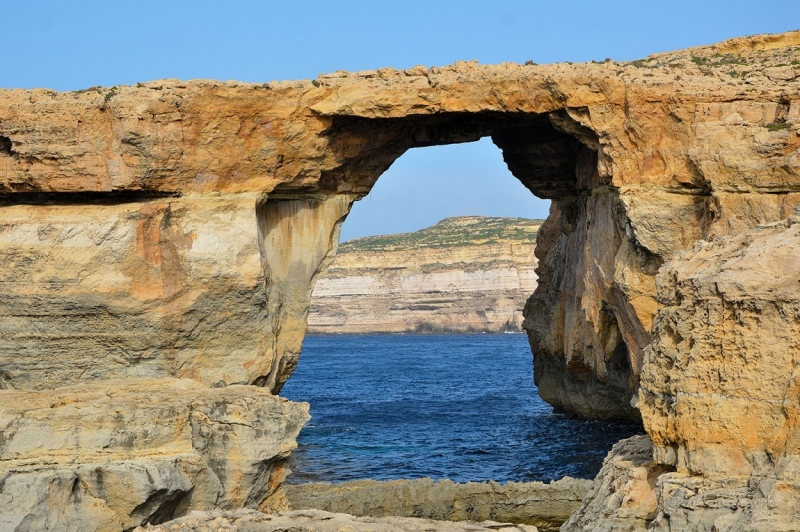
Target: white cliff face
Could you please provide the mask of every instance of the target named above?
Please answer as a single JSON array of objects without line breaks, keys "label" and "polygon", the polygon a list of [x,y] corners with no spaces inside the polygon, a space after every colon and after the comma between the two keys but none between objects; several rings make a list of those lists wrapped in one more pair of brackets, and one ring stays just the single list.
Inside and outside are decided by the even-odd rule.
[{"label": "white cliff face", "polygon": [[416,233],[363,238],[343,245],[330,267],[318,280],[313,291],[308,321],[310,333],[412,332],[521,331],[522,308],[537,286],[535,270],[534,241],[540,222],[532,220],[477,217],[449,218],[432,227]]}]

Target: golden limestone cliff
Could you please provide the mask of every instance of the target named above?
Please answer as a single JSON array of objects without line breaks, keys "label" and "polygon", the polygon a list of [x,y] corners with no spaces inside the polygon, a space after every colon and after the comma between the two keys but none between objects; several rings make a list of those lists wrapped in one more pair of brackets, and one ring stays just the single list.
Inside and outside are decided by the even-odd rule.
[{"label": "golden limestone cliff", "polygon": [[541,221],[516,218],[493,218],[473,216],[445,219],[432,227],[411,233],[353,239],[340,246],[332,264],[318,279],[314,288],[308,319],[308,332],[313,333],[432,332],[521,332],[523,306],[536,287],[535,239]]},{"label": "golden limestone cliff", "polygon": [[[780,465],[793,463],[799,439],[793,428],[791,382],[779,380],[796,371],[792,352],[771,354],[756,342],[737,338],[769,321],[770,342],[781,340],[777,324],[797,325],[787,305],[768,303],[781,289],[747,295],[752,283],[716,295],[705,283],[655,286],[658,269],[700,240],[713,240],[788,218],[800,200],[800,32],[735,39],[713,46],[655,55],[639,61],[543,65],[457,63],[446,67],[332,73],[314,80],[260,84],[169,80],[64,93],[41,89],[0,91],[0,380],[1,391],[0,496],[32,501],[29,507],[0,504],[10,528],[29,531],[48,518],[97,523],[96,530],[118,530],[182,515],[193,508],[281,508],[280,482],[306,407],[272,398],[297,366],[314,282],[333,258],[340,226],[354,201],[366,195],[381,173],[409,148],[493,138],[513,174],[533,193],[554,203],[537,236],[538,284],[524,311],[540,395],[558,409],[603,418],[642,418],[654,444],[654,467],[676,468],[657,488],[678,498],[671,517],[682,511],[689,529],[701,506],[681,503],[698,476],[775,481],[750,499],[753,519],[786,507]],[[186,386],[184,401],[165,410],[144,401],[134,390],[168,390]],[[30,474],[40,475],[42,504],[20,494]],[[89,419],[72,440],[60,437],[73,418]],[[147,447],[151,426],[174,427]],[[127,405],[149,405],[137,416],[126,420]],[[249,417],[256,408],[281,414]],[[681,332],[678,322],[698,325]],[[680,306],[693,299],[697,310]]]},{"label": "golden limestone cliff", "polygon": [[718,532],[797,530],[800,516],[800,216],[791,216],[785,221],[764,225],[743,233],[697,244],[692,250],[679,252],[657,275],[658,300],[664,305],[656,317],[652,343],[646,348],[638,404],[649,437],[640,436],[618,443],[607,459],[592,491],[562,530],[566,532],[628,530],[712,530]]}]

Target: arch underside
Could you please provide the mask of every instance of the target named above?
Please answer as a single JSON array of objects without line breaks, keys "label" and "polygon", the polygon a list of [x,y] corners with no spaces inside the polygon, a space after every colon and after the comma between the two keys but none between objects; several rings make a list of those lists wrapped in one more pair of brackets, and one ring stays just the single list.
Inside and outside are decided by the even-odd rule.
[{"label": "arch underside", "polygon": [[[526,304],[524,326],[530,338],[539,393],[558,410],[589,417],[637,418],[630,401],[637,382],[642,347],[648,342],[647,332],[624,287],[614,282],[621,250],[644,275],[653,276],[661,262],[626,237],[626,213],[597,134],[584,125],[586,109],[565,109],[551,112],[448,112],[391,118],[314,115],[321,128],[317,136],[325,145],[324,168],[317,173],[297,173],[267,193],[196,194],[189,190],[47,192],[41,190],[5,195],[7,222],[41,234],[41,248],[12,248],[12,255],[20,260],[45,261],[48,280],[37,296],[13,292],[7,300],[13,308],[33,308],[29,331],[0,343],[0,365],[7,388],[46,388],[83,380],[141,377],[189,377],[212,385],[257,384],[278,393],[299,359],[314,280],[333,258],[340,228],[354,201],[366,195],[382,173],[409,148],[475,141],[488,135],[501,150],[508,168],[533,195],[552,200],[551,215],[540,231],[537,244],[539,287]],[[99,292],[90,285],[67,280],[76,269],[87,273],[96,264],[109,264],[114,272]],[[52,349],[65,354],[77,350],[80,354],[68,368],[43,352]],[[204,172],[193,182],[203,186],[221,186],[220,178]],[[68,258],[52,251],[66,245],[87,250]],[[74,293],[48,291],[54,282],[76,287]],[[90,243],[74,235],[85,234],[87,223],[98,236]],[[45,330],[46,342],[25,341]],[[102,342],[90,332],[99,328],[105,332]],[[59,343],[66,334],[74,339],[70,346]],[[117,355],[108,357],[109,344]],[[285,167],[293,161],[280,157]]]},{"label": "arch underside", "polygon": [[[468,142],[487,136],[501,149],[508,168],[533,195],[554,201],[549,221],[541,228],[537,246],[539,288],[525,307],[525,324],[534,354],[535,378],[541,396],[558,410],[588,417],[637,419],[638,413],[630,404],[637,377],[633,368],[640,366],[626,342],[647,337],[624,297],[613,283],[587,285],[582,277],[586,264],[613,278],[614,260],[624,238],[624,208],[611,184],[611,175],[601,176],[598,161],[599,140],[595,134],[562,111],[548,114],[512,113],[451,113],[383,119],[344,116],[331,118],[327,133],[331,146],[340,156],[340,165],[312,182],[297,181],[278,186],[261,208],[269,211],[308,196],[339,198],[344,190],[350,198],[364,197],[386,169],[409,148]],[[297,361],[302,340],[293,341],[295,348],[284,352],[283,359]],[[296,306],[306,308],[310,303],[310,294],[303,292]],[[651,261],[651,274],[658,268],[658,261]]]}]

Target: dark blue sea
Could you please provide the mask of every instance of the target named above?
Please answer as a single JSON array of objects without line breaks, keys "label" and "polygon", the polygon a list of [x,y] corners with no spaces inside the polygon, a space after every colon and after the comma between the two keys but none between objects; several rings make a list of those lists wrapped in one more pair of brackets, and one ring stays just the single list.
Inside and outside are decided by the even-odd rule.
[{"label": "dark blue sea", "polygon": [[418,335],[341,335],[307,336],[298,367],[280,394],[294,401],[310,402],[312,419],[300,433],[297,461],[290,483],[321,481],[336,482],[367,478],[379,480],[422,477],[447,478],[456,481],[547,481],[566,476],[593,478],[611,446],[620,439],[639,432],[640,428],[631,424],[570,419],[552,413],[552,408],[539,398],[532,377],[532,356],[525,334]]}]

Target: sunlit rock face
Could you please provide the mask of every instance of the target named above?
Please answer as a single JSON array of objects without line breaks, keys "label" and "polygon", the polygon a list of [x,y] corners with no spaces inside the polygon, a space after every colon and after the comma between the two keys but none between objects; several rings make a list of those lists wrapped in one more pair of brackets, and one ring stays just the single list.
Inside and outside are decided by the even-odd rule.
[{"label": "sunlit rock face", "polygon": [[3,290],[0,325],[0,365],[4,387],[16,389],[46,389],[82,382],[132,378],[185,377],[206,382],[249,383],[249,367],[262,363],[271,347],[262,333],[270,324],[266,305],[265,278],[256,230],[256,214],[254,198],[228,197],[169,198],[102,204],[10,205],[0,208],[0,246],[4,268],[0,269]]},{"label": "sunlit rock face", "polygon": [[800,217],[792,216],[786,221],[768,225],[712,242],[700,242],[693,250],[682,252],[660,272],[658,279],[659,297],[666,306],[658,313],[652,345],[647,348],[638,404],[655,446],[655,460],[683,471],[709,475],[731,474],[760,475],[771,470],[785,458],[795,460],[800,450],[798,419],[800,401]]},{"label": "sunlit rock face", "polygon": [[696,245],[692,250],[678,252],[657,276],[658,297],[664,307],[658,312],[650,345],[646,348],[637,401],[648,435],[621,441],[610,453],[592,491],[562,531],[651,530],[773,531],[795,529],[800,521],[800,432],[797,427],[800,393],[800,217],[793,216],[786,220]]},{"label": "sunlit rock face", "polygon": [[[539,237],[539,287],[525,310],[541,394],[558,408],[587,416],[637,417],[629,402],[637,385],[657,303],[653,277],[662,263],[700,238],[735,232],[780,218],[797,202],[798,140],[793,124],[799,119],[794,70],[776,66],[790,61],[799,33],[733,40],[717,46],[654,56],[636,63],[480,66],[465,62],[442,68],[335,73],[315,80],[264,84],[165,81],[80,92],[4,90],[0,116],[0,189],[8,206],[2,208],[3,282],[3,336],[1,369],[9,387],[43,387],[131,374],[159,377],[185,376],[209,383],[259,383],[277,391],[297,362],[312,282],[337,243],[335,234],[352,201],[367,193],[381,173],[408,148],[474,140],[490,134],[513,172],[534,194],[554,200],[553,210]],[[87,371],[52,368],[62,356],[93,362]],[[303,201],[305,206],[285,215],[269,205]],[[288,247],[292,257],[269,250],[272,240]],[[104,343],[80,333],[97,329],[109,337]],[[267,223],[271,208],[280,222]]]},{"label": "sunlit rock face", "polygon": [[663,530],[669,520],[691,522],[691,515],[683,517],[676,507],[688,496],[678,488],[696,483],[696,492],[709,500],[723,486],[740,497],[727,497],[727,504],[718,509],[719,530],[790,530],[800,522],[800,337],[800,216],[791,216],[787,221],[771,224],[709,243],[704,242],[681,254],[658,274],[658,294],[665,307],[658,313],[652,345],[646,351],[639,398],[640,410],[654,445],[654,462],[675,468],[678,472],[663,479],[663,497],[672,502],[660,511],[658,522]]},{"label": "sunlit rock face", "polygon": [[[329,74],[315,80],[262,84],[162,81],[117,88],[61,93],[44,90],[3,90],[0,105],[0,377],[5,395],[46,391],[69,385],[99,386],[131,379],[182,379],[213,387],[253,383],[277,393],[298,362],[313,283],[335,252],[339,227],[355,200],[367,194],[381,173],[409,148],[469,141],[490,135],[513,173],[533,194],[554,200],[550,215],[537,236],[538,288],[525,307],[525,324],[535,356],[535,378],[542,396],[557,408],[585,416],[639,418],[639,410],[630,404],[642,377],[645,390],[662,393],[653,383],[669,370],[644,359],[656,313],[664,303],[656,298],[655,276],[660,266],[699,240],[728,235],[787,217],[800,202],[800,93],[796,61],[800,32],[738,39],[710,47],[653,56],[634,63],[481,66],[464,62],[445,67]],[[693,449],[709,449],[712,442],[694,438],[683,424],[704,419],[694,410],[673,409],[654,400],[644,419],[653,436],[659,461],[691,465]],[[755,439],[741,457],[752,465],[782,446]],[[714,441],[739,441],[724,432],[740,427],[732,423]],[[682,421],[663,431],[660,418]],[[722,454],[719,467],[737,458]],[[679,386],[694,386],[688,374]]]}]

